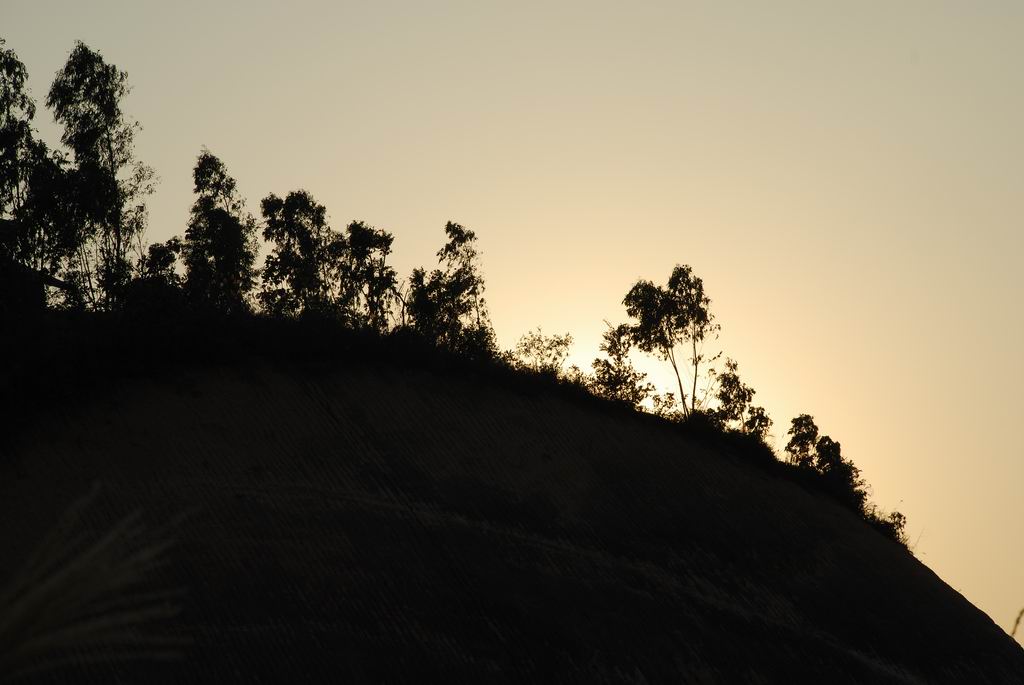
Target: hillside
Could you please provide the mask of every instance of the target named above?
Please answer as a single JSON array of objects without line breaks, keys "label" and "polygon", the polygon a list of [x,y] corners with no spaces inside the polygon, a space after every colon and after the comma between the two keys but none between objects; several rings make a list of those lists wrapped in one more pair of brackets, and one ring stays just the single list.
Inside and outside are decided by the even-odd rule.
[{"label": "hillside", "polygon": [[[178,660],[73,666],[76,680],[99,682],[653,682],[1024,683],[1024,651],[987,617],[903,549],[821,495],[688,438],[671,426],[554,393],[511,387],[488,379],[383,363],[339,364],[326,360],[286,361],[250,356],[244,362],[179,364],[170,371],[103,383],[90,401],[64,401],[29,422],[0,466],[0,548],[5,552],[4,573],[22,559],[65,509],[98,481],[102,492],[86,513],[88,529],[99,532],[136,509],[154,529],[174,519],[166,564],[155,572],[155,584],[180,589],[181,614],[159,627],[189,640]],[[49,675],[64,682],[67,670]]]}]

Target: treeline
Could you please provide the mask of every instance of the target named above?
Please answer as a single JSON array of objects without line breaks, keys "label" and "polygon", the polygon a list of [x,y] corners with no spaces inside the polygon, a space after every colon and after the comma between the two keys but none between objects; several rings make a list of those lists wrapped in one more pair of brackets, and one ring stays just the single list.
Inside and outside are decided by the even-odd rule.
[{"label": "treeline", "polygon": [[[505,354],[505,361],[521,368],[557,375],[581,386],[596,396],[655,414],[667,420],[741,438],[733,443],[742,450],[744,444],[767,449],[775,459],[780,459],[768,443],[772,421],[764,407],[752,404],[756,391],[740,379],[737,362],[727,358],[721,371],[715,368],[722,352],[707,353],[704,346],[717,340],[720,328],[711,309],[702,281],[689,266],[676,266],[664,287],[642,279],[629,290],[622,301],[631,322],[607,326],[600,349],[604,356],[594,359],[590,374],[575,367],[563,370],[572,336],[544,336],[539,329],[521,338],[515,350]],[[835,499],[888,537],[906,546],[905,516],[897,511],[885,513],[869,501],[868,487],[855,463],[843,456],[839,442],[820,432],[811,415],[804,414],[792,419],[782,461],[794,470],[793,476]],[[634,347],[669,362],[677,382],[678,399],[672,391],[660,395],[630,361],[630,352]]]},{"label": "treeline", "polygon": [[[513,350],[500,352],[484,297],[485,286],[475,232],[451,220],[444,226],[444,241],[432,269],[418,268],[402,280],[388,263],[395,236],[358,220],[339,231],[329,225],[326,208],[301,189],[262,198],[259,218],[252,216],[224,162],[204,148],[192,169],[195,197],[184,233],[164,242],[146,244],[147,198],[155,190],[155,172],[135,158],[134,138],[140,128],[121,108],[129,89],[126,74],[79,41],[50,87],[45,103],[62,129],[62,149],[52,149],[39,139],[32,123],[37,109],[26,88],[27,69],[0,38],[0,316],[13,320],[44,308],[160,317],[193,310],[224,317],[255,316],[284,320],[317,318],[371,335],[412,334],[438,348],[463,356],[555,378],[612,402],[690,426],[704,426],[766,447],[772,421],[763,407],[752,404],[755,391],[741,381],[733,359],[716,368],[721,355],[703,351],[720,333],[702,282],[688,266],[676,266],[664,288],[642,279],[622,299],[629,322],[608,326],[590,371],[564,367],[572,340],[570,335],[545,336],[539,329],[523,336]],[[858,514],[889,537],[906,545],[904,517],[897,512],[882,514],[868,502],[866,486],[856,466],[841,454],[840,443],[820,434],[809,414],[792,419],[785,459],[799,476]],[[634,348],[670,362],[677,391],[659,394],[629,359]],[[267,257],[258,265],[261,237]]]}]

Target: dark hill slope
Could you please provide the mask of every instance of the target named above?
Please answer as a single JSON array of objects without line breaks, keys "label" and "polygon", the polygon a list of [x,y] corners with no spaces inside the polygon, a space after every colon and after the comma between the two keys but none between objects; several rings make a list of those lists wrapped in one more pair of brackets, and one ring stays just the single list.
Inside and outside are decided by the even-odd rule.
[{"label": "dark hill slope", "polygon": [[358,368],[261,362],[248,367],[193,368],[156,380],[123,381],[86,407],[63,409],[30,427],[0,468],[1,550],[19,559],[73,500],[98,480],[105,488],[88,513],[88,525],[100,531],[127,512],[142,508],[151,524],[187,511],[158,582],[184,589],[181,615],[167,628],[192,639],[178,662],[95,666],[74,676],[104,682],[629,682],[1024,683],[1024,653],[992,621],[901,548],[825,498],[751,465],[688,441],[668,426],[547,394],[512,390],[484,381],[388,367]]}]

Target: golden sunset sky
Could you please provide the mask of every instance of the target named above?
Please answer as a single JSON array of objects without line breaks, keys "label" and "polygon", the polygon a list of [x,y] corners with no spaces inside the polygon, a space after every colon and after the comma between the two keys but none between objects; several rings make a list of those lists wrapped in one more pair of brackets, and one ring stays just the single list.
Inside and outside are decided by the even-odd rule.
[{"label": "golden sunset sky", "polygon": [[[1022,259],[1024,192],[1024,2],[486,2],[61,2],[6,0],[0,6],[0,36],[27,63],[42,136],[55,145],[60,135],[43,103],[54,74],[79,38],[129,74],[128,112],[144,126],[135,150],[162,178],[151,203],[150,242],[182,233],[192,199],[191,167],[204,144],[226,163],[255,214],[264,195],[305,187],[327,207],[336,229],[357,218],[396,234],[394,262],[400,274],[433,262],[447,219],[457,220],[478,233],[494,324],[505,349],[532,327],[575,336],[572,361],[589,369],[605,321],[625,321],[621,298],[638,277],[665,283],[675,263],[688,264],[702,277],[723,331],[719,343],[775,419],[775,445],[782,449],[790,417],[809,412],[863,471],[880,506],[905,512],[917,556],[1007,630],[1024,602],[1024,459]],[[671,377],[666,363],[636,359],[667,390]]]}]

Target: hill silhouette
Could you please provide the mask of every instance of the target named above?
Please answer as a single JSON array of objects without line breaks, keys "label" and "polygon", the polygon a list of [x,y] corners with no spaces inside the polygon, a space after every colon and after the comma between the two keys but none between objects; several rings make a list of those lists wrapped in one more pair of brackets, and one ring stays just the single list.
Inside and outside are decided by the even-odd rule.
[{"label": "hill silhouette", "polygon": [[[349,355],[339,341],[292,323],[254,337],[243,327],[148,327],[145,342],[116,328],[86,337],[73,362],[44,368],[50,347],[61,348],[60,325],[50,329],[6,387],[29,389],[0,463],[0,520],[19,522],[0,533],[6,559],[24,559],[64,510],[98,481],[102,488],[83,516],[84,534],[100,535],[135,510],[172,545],[150,579],[154,586],[173,589],[180,612],[155,627],[183,643],[175,660],[122,660],[75,652],[67,668],[35,675],[47,682],[170,682],[659,682],[1022,683],[1024,652],[993,622],[905,550],[836,502],[681,427],[521,375],[507,374],[395,344],[376,346],[377,354]],[[105,358],[116,358],[121,373],[105,374]]]}]

